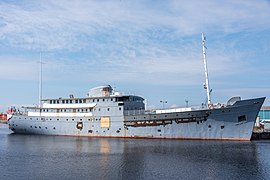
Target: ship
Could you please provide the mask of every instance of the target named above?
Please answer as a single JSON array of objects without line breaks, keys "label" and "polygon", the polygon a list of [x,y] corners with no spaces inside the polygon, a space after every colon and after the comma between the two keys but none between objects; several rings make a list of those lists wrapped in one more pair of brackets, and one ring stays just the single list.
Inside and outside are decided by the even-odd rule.
[{"label": "ship", "polygon": [[221,104],[219,103],[213,104],[211,100],[206,60],[205,43],[205,38],[202,32],[202,38],[203,56],[206,80],[204,84],[207,94],[207,102],[201,106],[191,107],[186,107],[154,109],[148,110],[144,98],[140,96],[123,93],[115,90],[110,85],[106,85],[93,88],[89,90],[86,97],[77,98],[72,95],[66,98],[60,98],[40,99],[39,105],[28,107],[23,107],[24,110],[14,112],[8,122],[9,128],[13,133],[24,134],[52,135],[67,136],[97,137],[118,138],[142,138],[175,139],[210,140],[227,140],[250,141],[254,125],[260,109],[266,97],[255,98],[242,100],[240,97],[233,97],[226,103]]}]

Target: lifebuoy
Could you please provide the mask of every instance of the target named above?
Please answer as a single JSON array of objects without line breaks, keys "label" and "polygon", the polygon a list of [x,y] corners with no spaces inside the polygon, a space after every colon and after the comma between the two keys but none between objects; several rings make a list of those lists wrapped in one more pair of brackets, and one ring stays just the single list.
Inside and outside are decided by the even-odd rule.
[{"label": "lifebuoy", "polygon": [[215,108],[214,107],[214,105],[212,104],[208,104],[208,108],[211,109]]},{"label": "lifebuoy", "polygon": [[83,130],[82,129],[83,127],[83,123],[81,122],[77,122],[77,127],[76,125],[77,129]]}]

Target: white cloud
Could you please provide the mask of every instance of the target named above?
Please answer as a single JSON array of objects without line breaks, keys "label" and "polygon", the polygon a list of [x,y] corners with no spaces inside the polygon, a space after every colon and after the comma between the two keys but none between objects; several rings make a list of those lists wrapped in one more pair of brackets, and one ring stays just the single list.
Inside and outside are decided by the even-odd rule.
[{"label": "white cloud", "polygon": [[[0,40],[9,48],[14,48],[22,49],[22,55],[26,50],[38,54],[40,49],[49,54],[45,59],[44,74],[47,80],[57,79],[73,81],[79,80],[87,81],[91,78],[101,81],[118,81],[125,82],[132,81],[136,82],[172,84],[201,84],[203,79],[203,66],[201,52],[200,32],[203,30],[210,34],[220,38],[218,46],[209,48],[208,64],[210,77],[215,77],[240,73],[251,72],[256,67],[250,67],[248,62],[245,62],[245,52],[238,52],[232,51],[235,47],[234,42],[224,42],[225,34],[249,31],[259,32],[264,29],[269,29],[270,9],[266,1],[257,2],[253,1],[228,1],[224,2],[208,1],[170,1],[155,3],[151,1],[63,1],[40,1],[34,2],[26,1],[20,4],[0,2]],[[33,58],[12,54],[5,52],[10,56],[1,55],[0,64],[4,69],[0,74],[2,78],[35,80],[38,73],[36,62]],[[53,54],[65,54],[66,50],[66,57],[61,57]],[[70,52],[78,54],[68,57]]]},{"label": "white cloud", "polygon": [[141,33],[147,32],[153,28],[171,27],[179,36],[192,35],[204,30],[212,32],[238,32],[243,30],[269,28],[268,21],[270,17],[269,12],[269,7],[266,1],[259,2],[249,1],[234,1],[223,3],[212,1],[202,1],[204,2],[192,1],[183,2],[181,1],[172,1],[164,3],[159,7],[153,5],[151,1],[122,1],[41,1],[35,2],[25,1],[26,5],[10,4],[1,2],[0,6],[1,26],[0,35],[1,39],[5,39],[13,46],[17,46],[27,48],[40,48],[40,46],[45,49],[65,49],[74,50],[82,48],[90,43],[98,44],[100,42],[86,42],[98,32],[105,33],[113,32],[117,31],[113,38],[117,38],[123,35],[127,35],[129,39],[138,39],[137,35]]}]

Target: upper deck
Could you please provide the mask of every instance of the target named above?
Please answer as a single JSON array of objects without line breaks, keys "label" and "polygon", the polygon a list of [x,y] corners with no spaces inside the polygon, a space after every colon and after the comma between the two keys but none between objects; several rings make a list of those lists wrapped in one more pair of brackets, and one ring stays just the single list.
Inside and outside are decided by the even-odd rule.
[{"label": "upper deck", "polygon": [[122,93],[113,91],[112,87],[108,85],[106,86],[100,86],[92,89],[87,93],[87,97],[81,98],[76,98],[72,95],[66,98],[57,98],[43,99],[41,105],[42,106],[28,107],[26,108],[29,109],[41,109],[45,111],[53,109],[59,109],[65,111],[69,109],[93,109],[97,107],[104,107],[123,106],[124,111],[125,110],[135,110],[144,109],[144,100],[142,97],[133,95],[125,95]]}]

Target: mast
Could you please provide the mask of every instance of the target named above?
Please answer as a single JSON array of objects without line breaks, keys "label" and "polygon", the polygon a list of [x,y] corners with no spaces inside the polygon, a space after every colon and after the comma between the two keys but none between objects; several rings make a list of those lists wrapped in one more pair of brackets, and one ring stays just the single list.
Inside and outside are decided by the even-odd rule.
[{"label": "mast", "polygon": [[40,65],[40,70],[39,85],[39,107],[41,107],[42,93],[42,67],[43,69],[42,64],[43,64],[42,59],[42,54],[40,51],[40,63],[39,61]]},{"label": "mast", "polygon": [[208,107],[211,106],[211,99],[210,95],[211,91],[209,85],[208,72],[207,65],[206,56],[206,52],[205,41],[206,39],[203,32],[202,33],[202,43],[203,59],[204,63],[205,77],[204,89],[206,89],[207,95],[207,103]]}]

